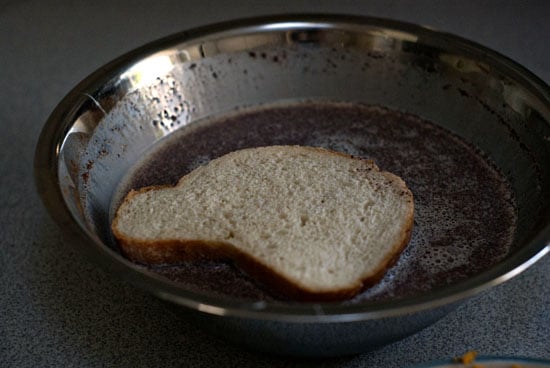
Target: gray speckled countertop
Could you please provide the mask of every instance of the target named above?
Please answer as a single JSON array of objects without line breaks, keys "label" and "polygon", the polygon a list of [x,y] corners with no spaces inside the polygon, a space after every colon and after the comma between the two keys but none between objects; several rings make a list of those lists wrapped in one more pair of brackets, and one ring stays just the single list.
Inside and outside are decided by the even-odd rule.
[{"label": "gray speckled countertop", "polygon": [[82,366],[89,367],[109,366],[124,367],[175,366],[203,367],[218,366],[246,366],[263,367],[305,365],[335,367],[402,367],[458,355],[473,348],[485,354],[550,358],[550,256],[514,279],[470,300],[432,326],[415,335],[370,353],[351,357],[314,361],[268,356],[242,350],[210,337],[189,323],[174,316],[156,299],[106,274],[82,257],[72,246],[61,241],[61,233],[47,214],[35,192],[32,174],[32,162],[35,143],[46,118],[63,96],[82,78],[109,60],[144,43],[180,30],[216,21],[261,14],[291,12],[337,12],[389,17],[430,26],[466,37],[497,50],[524,65],[548,83],[550,79],[550,58],[548,43],[550,32],[550,3],[546,1],[348,1],[293,1],[286,5],[279,1],[236,1],[230,6],[221,1],[170,0],[148,1],[0,1],[0,84],[0,150],[0,319],[0,367]]}]

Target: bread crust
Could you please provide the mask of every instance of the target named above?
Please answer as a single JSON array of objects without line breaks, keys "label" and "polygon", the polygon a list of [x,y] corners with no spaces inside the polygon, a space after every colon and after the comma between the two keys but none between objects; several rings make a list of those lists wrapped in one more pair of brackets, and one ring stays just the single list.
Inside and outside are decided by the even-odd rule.
[{"label": "bread crust", "polygon": [[[383,261],[379,263],[377,268],[365,274],[354,284],[348,287],[331,290],[315,290],[287,278],[276,270],[250,255],[238,249],[235,245],[225,241],[210,241],[194,239],[165,239],[152,241],[130,237],[118,230],[117,226],[120,208],[135,196],[148,191],[173,187],[169,185],[150,186],[130,191],[117,211],[111,227],[124,255],[133,261],[145,264],[175,264],[186,261],[208,260],[231,261],[243,270],[265,285],[274,292],[292,300],[309,302],[330,301],[338,301],[351,298],[381,280],[388,269],[395,264],[411,238],[414,221],[414,203],[413,196],[403,180],[394,174],[379,170],[374,161],[338,152],[316,147],[285,146],[285,150],[289,147],[298,147],[313,150],[327,154],[333,154],[356,160],[365,166],[366,171],[374,170],[385,176],[399,194],[404,196],[409,206],[402,230],[396,242],[392,245],[391,250]],[[180,179],[176,185],[180,187],[189,177],[189,173]]]}]

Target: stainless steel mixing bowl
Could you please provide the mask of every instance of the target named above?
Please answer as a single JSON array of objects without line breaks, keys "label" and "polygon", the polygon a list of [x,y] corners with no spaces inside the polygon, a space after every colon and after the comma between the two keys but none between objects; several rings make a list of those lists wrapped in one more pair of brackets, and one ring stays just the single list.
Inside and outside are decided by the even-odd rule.
[{"label": "stainless steel mixing bowl", "polygon": [[[71,244],[83,249],[89,257],[112,273],[168,302],[212,332],[249,347],[271,352],[316,356],[347,354],[365,351],[409,335],[437,320],[461,301],[518,274],[550,250],[550,91],[547,85],[518,64],[495,52],[463,39],[410,24],[380,19],[349,16],[301,15],[251,19],[214,25],[177,34],[130,52],[96,71],[70,92],[52,113],[43,130],[36,150],[35,167],[37,186],[45,204]],[[163,138],[206,117],[219,116],[245,106],[304,99],[322,99],[357,102],[380,105],[415,114],[449,129],[485,152],[508,178],[516,197],[518,221],[512,251],[494,266],[468,279],[444,288],[397,300],[349,304],[327,303],[288,303],[222,298],[210,293],[189,290],[184,284],[172,282],[126,260],[116,250],[109,229],[110,213],[115,192],[125,174],[151,146]]]}]

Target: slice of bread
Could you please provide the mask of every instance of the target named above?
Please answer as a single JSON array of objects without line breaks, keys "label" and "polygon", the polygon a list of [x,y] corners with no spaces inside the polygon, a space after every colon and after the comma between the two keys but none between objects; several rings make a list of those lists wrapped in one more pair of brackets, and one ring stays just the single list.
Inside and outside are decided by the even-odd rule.
[{"label": "slice of bread", "polygon": [[296,146],[271,146],[239,150],[216,159],[184,176],[175,187],[157,186],[131,191],[118,209],[112,225],[113,232],[125,254],[132,260],[150,264],[173,263],[190,260],[205,259],[232,260],[243,269],[280,293],[297,300],[336,300],[350,297],[379,280],[408,243],[412,229],[414,208],[412,194],[400,178],[390,173],[382,171],[371,161],[319,148]]}]

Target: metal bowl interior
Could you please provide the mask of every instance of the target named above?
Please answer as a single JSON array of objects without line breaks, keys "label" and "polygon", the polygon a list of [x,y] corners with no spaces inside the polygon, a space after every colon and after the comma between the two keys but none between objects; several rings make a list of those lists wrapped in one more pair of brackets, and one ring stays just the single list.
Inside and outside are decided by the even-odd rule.
[{"label": "metal bowl interior", "polygon": [[[251,19],[210,26],[170,36],[129,53],[110,63],[91,75],[71,91],[51,115],[43,130],[36,151],[35,170],[38,189],[51,214],[64,230],[68,240],[82,245],[90,257],[123,278],[165,300],[210,315],[277,322],[302,323],[343,323],[400,317],[452,304],[518,274],[550,250],[550,90],[547,85],[519,65],[488,49],[460,38],[409,24],[381,19],[346,16],[307,15]],[[382,106],[416,115],[440,125],[478,147],[493,160],[511,184],[517,204],[517,224],[512,251],[495,266],[464,281],[444,288],[394,301],[361,303],[350,305],[335,303],[272,303],[260,300],[252,301],[235,300],[189,290],[183,285],[169,281],[128,261],[115,250],[109,228],[113,199],[121,181],[143,154],[162,139],[209,117],[220,116],[248,106],[313,99],[356,102]]]}]

